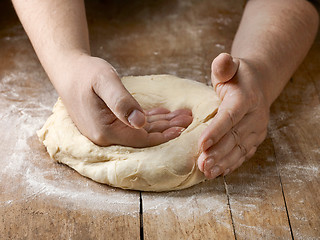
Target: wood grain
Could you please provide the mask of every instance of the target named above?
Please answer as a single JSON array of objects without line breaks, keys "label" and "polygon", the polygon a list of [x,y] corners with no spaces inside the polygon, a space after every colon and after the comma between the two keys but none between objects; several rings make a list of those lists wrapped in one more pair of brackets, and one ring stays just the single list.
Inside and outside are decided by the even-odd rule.
[{"label": "wood grain", "polygon": [[[134,65],[138,74],[147,74],[164,72],[192,79],[210,84],[210,64],[214,57],[230,48],[232,39],[237,27],[243,8],[243,1],[238,1],[231,9],[228,3],[221,1],[199,2],[195,8],[192,1],[171,1],[170,9],[166,9],[166,13],[160,22],[156,14],[150,17],[147,28],[161,30],[152,32],[142,31],[135,37],[139,43],[136,48],[152,50],[145,55],[151,62],[145,69],[139,61],[135,61]],[[219,180],[204,183],[191,189],[170,193],[142,193],[143,221],[144,239],[151,239],[230,239],[234,238],[233,228],[223,181]],[[174,20],[178,25],[172,25]],[[157,54],[152,57],[152,52]],[[156,44],[161,42],[166,44]],[[120,72],[124,69],[120,67]]]},{"label": "wood grain", "polygon": [[59,206],[52,205],[52,201],[45,202],[41,195],[29,201],[14,202],[6,206],[2,206],[0,210],[0,234],[1,239],[139,239],[140,232],[139,227],[139,215],[135,214],[130,217],[126,214],[116,215],[112,213],[104,211],[89,211],[83,208],[73,209],[68,209],[65,205]]},{"label": "wood grain", "polygon": [[[143,193],[121,190],[95,183],[63,165],[55,163],[50,159],[35,134],[50,114],[57,95],[42,69],[9,1],[0,1],[0,132],[1,136],[0,155],[0,239],[292,239],[320,239],[320,184],[319,180],[320,110],[320,39],[319,35],[306,59],[271,109],[271,120],[269,128],[269,136],[252,159],[230,176],[206,182],[185,190],[166,193]],[[86,1],[92,53],[109,61],[121,75],[171,74],[210,84],[210,67],[212,59],[220,53],[229,50],[242,13],[245,1],[192,0],[128,1],[109,1],[91,0]]]},{"label": "wood grain", "polygon": [[315,88],[320,82],[319,68],[314,68],[314,64],[319,64],[319,57],[316,61],[314,54],[319,53],[319,37],[309,55],[294,76],[272,108],[271,133],[275,147],[278,170],[281,177],[285,199],[287,205],[290,222],[294,238],[297,239],[318,239],[320,235],[320,174],[319,170],[320,164],[319,160],[320,154],[319,148],[320,144],[320,122],[319,93]]},{"label": "wood grain", "polygon": [[[192,0],[178,1],[161,0],[152,2],[146,1],[126,1],[125,7],[111,0],[107,6],[100,1],[90,1],[91,7],[87,9],[93,55],[101,57],[107,60],[116,68],[120,75],[172,74],[181,77],[192,79],[197,81],[210,83],[211,61],[220,53],[229,50],[242,13],[244,1],[238,1],[232,4],[225,1],[196,1]],[[101,9],[97,13],[96,9]]]},{"label": "wood grain", "polygon": [[228,205],[228,201],[222,179],[218,179],[212,181],[206,182],[186,190],[166,193],[142,193],[143,207],[143,227],[145,239],[204,239],[234,239],[233,228]]},{"label": "wood grain", "polygon": [[43,71],[21,26],[15,18],[16,24],[7,30],[2,28],[0,42],[0,131],[1,135],[0,158],[0,239],[140,239],[140,224],[139,193],[118,190],[98,184],[81,176],[65,166],[52,162],[36,135],[36,131],[40,128],[50,114],[53,105],[57,98],[55,91]]},{"label": "wood grain", "polygon": [[282,192],[281,184],[276,165],[276,161],[274,153],[273,144],[270,138],[267,138],[258,149],[254,157],[245,163],[231,175],[225,177],[227,190],[229,199],[232,217],[235,229],[235,234],[237,239],[291,239],[291,233]]}]

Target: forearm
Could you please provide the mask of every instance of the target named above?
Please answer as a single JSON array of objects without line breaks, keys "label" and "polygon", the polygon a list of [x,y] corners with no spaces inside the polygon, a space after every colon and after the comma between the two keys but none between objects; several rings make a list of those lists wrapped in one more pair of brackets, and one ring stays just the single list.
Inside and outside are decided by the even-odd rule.
[{"label": "forearm", "polygon": [[241,58],[253,65],[261,75],[261,79],[265,95],[269,105],[275,100],[282,90],[289,79],[302,61],[306,55],[315,37],[318,27],[318,14],[315,8],[308,2],[304,0],[250,0],[247,4],[238,30],[233,43],[231,54],[235,57]]},{"label": "forearm", "polygon": [[90,54],[88,32],[84,4],[83,0],[53,0],[31,0],[27,1],[23,0],[12,0],[17,13],[24,27],[43,66],[54,85],[59,85],[59,79],[63,79],[61,76],[63,73],[69,59],[76,54]]}]

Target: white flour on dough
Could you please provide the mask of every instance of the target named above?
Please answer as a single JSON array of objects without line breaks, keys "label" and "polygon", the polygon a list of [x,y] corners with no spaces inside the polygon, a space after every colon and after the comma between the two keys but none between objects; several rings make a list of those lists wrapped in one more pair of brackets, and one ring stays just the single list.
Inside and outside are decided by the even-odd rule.
[{"label": "white flour on dough", "polygon": [[168,75],[152,75],[150,76],[132,76],[122,78],[122,82],[128,90],[141,105],[145,109],[163,107],[172,111],[182,108],[192,109],[193,121],[179,137],[158,146],[143,148],[136,148],[120,146],[99,147],[93,143],[79,132],[69,116],[61,100],[59,98],[53,109],[53,113],[38,133],[40,139],[46,147],[52,159],[70,166],[81,174],[98,182],[125,189],[132,189],[146,191],[166,191],[186,188],[205,180],[204,176],[197,167],[198,150],[197,143],[202,132],[208,125],[217,110],[220,101],[213,89],[201,83]]}]

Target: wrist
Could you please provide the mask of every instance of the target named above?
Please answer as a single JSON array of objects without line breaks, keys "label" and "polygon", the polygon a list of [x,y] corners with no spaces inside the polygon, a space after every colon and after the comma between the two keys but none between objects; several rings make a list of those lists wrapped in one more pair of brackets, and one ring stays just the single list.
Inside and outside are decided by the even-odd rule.
[{"label": "wrist", "polygon": [[266,105],[269,108],[280,93],[282,89],[278,89],[273,86],[271,81],[274,77],[272,74],[273,72],[270,66],[268,66],[265,62],[254,59],[246,58],[241,58],[241,63],[246,66],[247,70],[250,74],[253,81],[256,81],[252,84],[257,84],[259,90]]},{"label": "wrist", "polygon": [[72,78],[71,76],[78,70],[82,68],[83,67],[80,66],[84,64],[80,63],[86,61],[83,59],[89,59],[91,56],[87,53],[85,51],[75,50],[69,50],[71,51],[66,51],[62,53],[51,55],[50,59],[49,59],[42,64],[50,80],[57,90],[58,86],[66,82],[66,81],[70,81]]}]

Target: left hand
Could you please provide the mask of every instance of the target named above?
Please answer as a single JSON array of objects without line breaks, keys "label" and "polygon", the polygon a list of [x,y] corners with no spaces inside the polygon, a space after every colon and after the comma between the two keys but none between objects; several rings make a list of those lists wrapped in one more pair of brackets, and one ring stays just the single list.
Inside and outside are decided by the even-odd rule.
[{"label": "left hand", "polygon": [[198,159],[198,166],[208,179],[213,179],[220,175],[226,175],[230,173],[240,166],[245,160],[251,158],[254,154],[258,146],[262,143],[266,136],[269,117],[269,110],[270,106],[266,99],[261,79],[264,77],[254,68],[253,64],[241,59],[236,59],[225,53],[223,53],[214,59],[212,66],[212,83],[221,101],[219,108],[217,113],[209,125],[202,134],[198,143],[201,154]]}]

